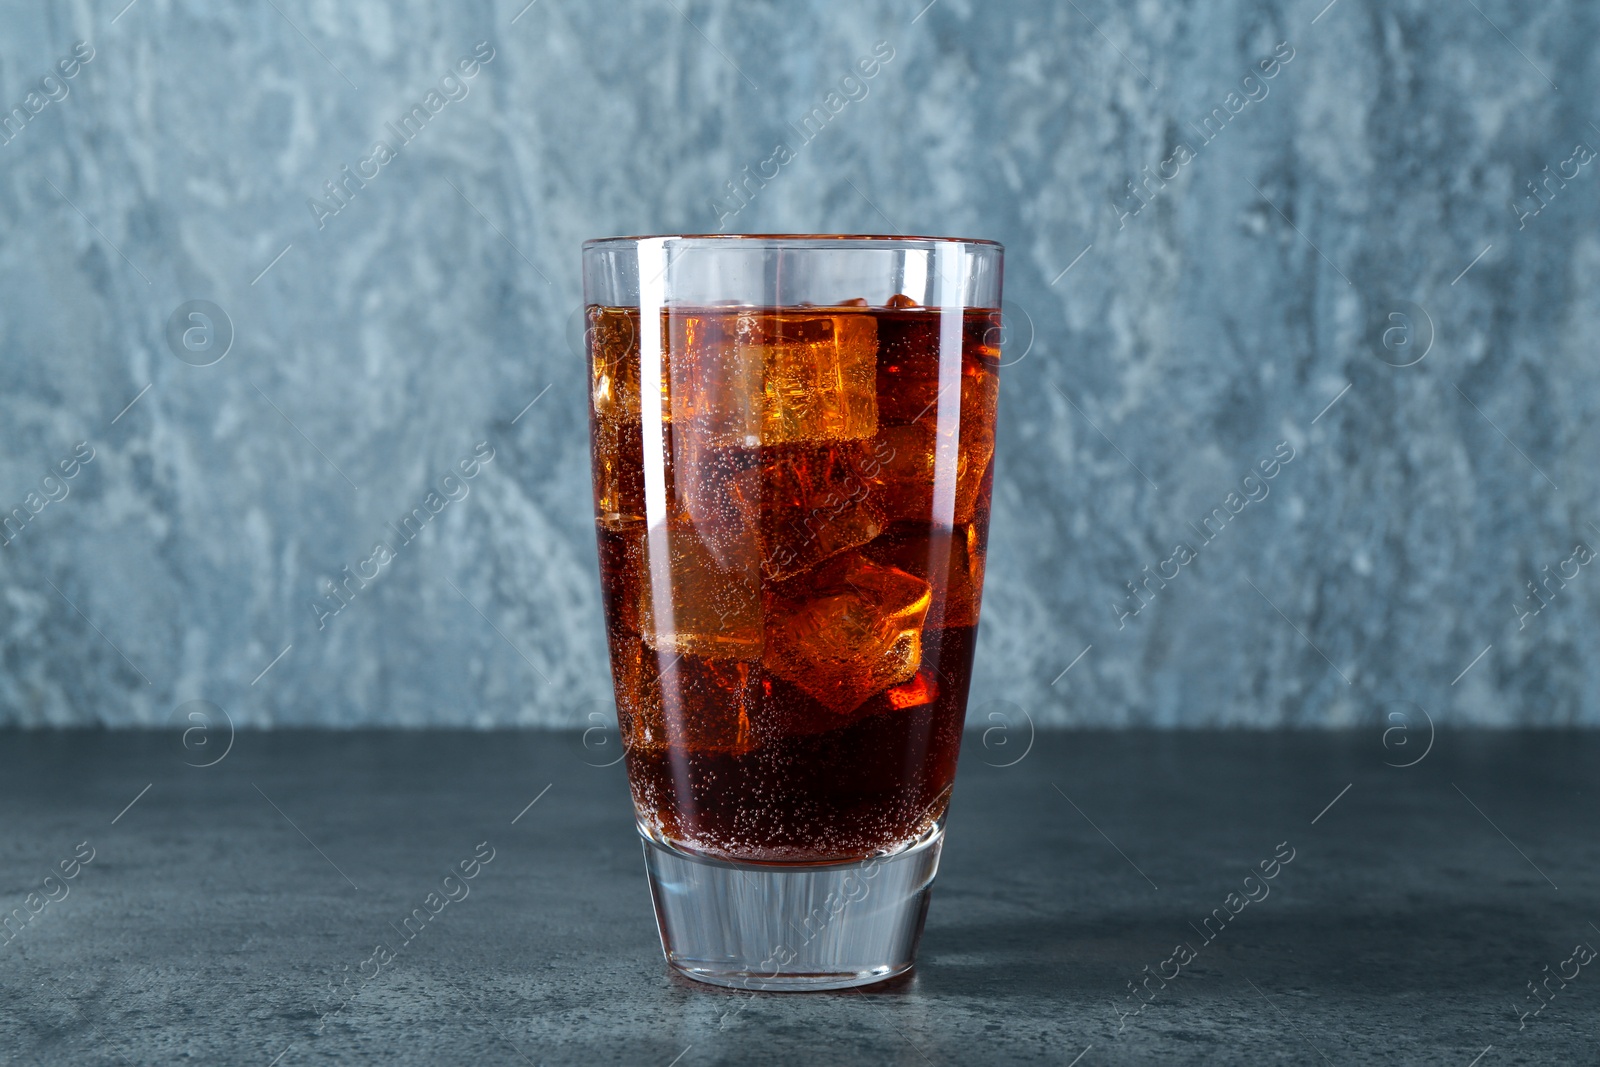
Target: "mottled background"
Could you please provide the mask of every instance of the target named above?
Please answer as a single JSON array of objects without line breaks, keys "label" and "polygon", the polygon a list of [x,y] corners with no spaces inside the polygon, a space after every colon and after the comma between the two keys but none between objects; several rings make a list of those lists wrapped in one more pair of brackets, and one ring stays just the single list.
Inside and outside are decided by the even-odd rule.
[{"label": "mottled background", "polygon": [[[613,234],[717,229],[716,198],[882,40],[894,58],[725,229],[959,234],[1004,241],[1013,344],[1004,373],[993,536],[972,715],[1025,712],[1041,725],[1381,724],[1395,708],[1456,724],[1600,724],[1600,678],[1592,648],[1600,581],[1584,567],[1537,612],[1526,585],[1600,539],[1594,465],[1600,385],[1600,176],[1575,145],[1599,145],[1594,4],[1353,0],[1207,3],[895,2],[395,3],[6,2],[0,9],[0,108],[20,107],[81,39],[95,54],[0,150],[0,504],[9,512],[81,441],[95,457],[0,550],[0,724],[163,724],[184,701],[210,700],[243,724],[580,724],[608,689],[590,518],[584,376],[570,339],[582,239]],[[357,560],[481,441],[495,459],[377,581],[319,631],[319,583]],[[307,203],[483,40],[494,57],[393,161],[322,225]],[[1154,567],[1282,441],[1296,458],[1134,617],[1126,584]],[[181,361],[166,337],[172,313],[193,299],[220,306],[234,337],[215,364],[220,331]],[[1160,168],[1181,140],[1195,151],[1167,185],[1152,177],[1137,215],[1125,183]],[[1247,105],[1241,79],[1283,41],[1294,55]],[[1190,123],[1242,104],[1208,145]]]}]

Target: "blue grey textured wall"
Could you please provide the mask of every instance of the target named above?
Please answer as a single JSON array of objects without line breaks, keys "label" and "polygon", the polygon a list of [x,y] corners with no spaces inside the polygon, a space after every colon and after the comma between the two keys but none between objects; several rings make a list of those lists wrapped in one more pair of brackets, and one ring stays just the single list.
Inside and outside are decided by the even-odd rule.
[{"label": "blue grey textured wall", "polygon": [[[1004,241],[1014,342],[1004,376],[993,536],[973,713],[1006,699],[1045,724],[1269,725],[1380,722],[1389,707],[1421,708],[1440,723],[1600,723],[1600,670],[1593,655],[1600,581],[1585,565],[1600,536],[1593,461],[1600,388],[1600,174],[1594,5],[1313,0],[1179,4],[895,2],[395,3],[8,2],[0,20],[0,503],[12,518],[0,551],[0,724],[159,723],[186,700],[213,700],[241,724],[500,724],[573,722],[608,686],[591,532],[583,368],[570,343],[580,241],[603,234],[716,230],[946,233]],[[439,514],[337,614],[323,588],[433,492]],[[729,187],[784,141],[795,158],[739,198]],[[875,46],[893,53],[870,81],[846,78]],[[829,119],[805,144],[792,126],[820,106]]]}]

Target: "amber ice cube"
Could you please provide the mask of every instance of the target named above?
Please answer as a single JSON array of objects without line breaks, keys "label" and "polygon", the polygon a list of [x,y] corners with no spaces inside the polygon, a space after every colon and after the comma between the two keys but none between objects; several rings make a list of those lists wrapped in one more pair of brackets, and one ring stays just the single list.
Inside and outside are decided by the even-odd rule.
[{"label": "amber ice cube", "polygon": [[637,568],[638,548],[644,536],[644,520],[629,520],[615,523],[598,522],[597,541],[601,578],[601,588],[608,628],[637,635],[639,631],[639,585]]},{"label": "amber ice cube", "polygon": [[[708,541],[708,548],[723,567],[742,567],[749,539],[731,535],[735,529],[757,530],[763,578],[779,580],[794,576],[843,551],[860,546],[877,536],[885,526],[884,489],[878,480],[884,465],[873,455],[877,441],[842,442],[834,445],[789,445],[760,448],[710,446],[695,427],[679,424],[667,428],[669,462],[664,463],[669,520],[677,526],[723,531],[723,536]],[[595,452],[597,494],[603,484],[608,492],[598,498],[601,516],[642,514],[644,488],[638,462],[623,462],[616,476],[602,484],[602,456],[609,462],[612,438],[597,430]],[[637,435],[622,434],[624,448],[641,448]]]},{"label": "amber ice cube", "polygon": [[645,505],[639,349],[636,312],[624,309],[589,307],[586,334],[589,356],[592,433],[592,472],[597,519],[602,527],[619,527],[644,516]]},{"label": "amber ice cube", "polygon": [[754,527],[759,518],[762,478],[760,449],[716,445],[695,425],[675,424],[667,428],[668,453],[671,457],[666,476],[669,513],[673,520],[698,527]]},{"label": "amber ice cube", "polygon": [[815,572],[795,580],[775,599],[768,619],[764,668],[802,690],[832,711],[848,713],[876,693],[913,677],[921,661],[921,633],[931,600],[928,582],[895,567],[878,564],[856,551],[835,558]]},{"label": "amber ice cube", "polygon": [[[981,435],[976,439],[964,438],[957,444],[939,436],[934,429],[923,424],[913,424],[908,426],[884,427],[880,438],[893,449],[893,458],[884,465],[880,479],[884,494],[879,498],[889,520],[959,524],[969,523],[975,516],[985,467],[993,451],[993,436]],[[940,466],[953,460],[955,469],[952,509],[950,515],[934,514],[935,494]]]},{"label": "amber ice cube", "polygon": [[638,612],[643,641],[653,649],[723,659],[756,659],[763,645],[758,542],[753,527],[688,527],[665,523],[646,528],[640,524],[634,537],[629,561],[639,593]]},{"label": "amber ice cube", "polygon": [[642,644],[635,635],[613,634],[610,645],[617,699],[619,725],[624,746],[631,751],[658,751],[671,747],[696,751],[741,754],[752,749],[751,717],[757,712],[760,697],[759,666],[747,661],[711,660],[689,655],[657,651]]},{"label": "amber ice cube", "polygon": [[905,523],[890,527],[886,534],[865,549],[864,553],[876,562],[895,567],[924,580],[930,585],[932,598],[925,627],[968,627],[977,625],[984,563],[977,531],[972,525],[930,528],[923,524]]},{"label": "amber ice cube", "polygon": [[764,577],[781,580],[808,570],[826,559],[869,542],[881,532],[885,523],[883,508],[873,497],[882,490],[874,481],[880,467],[872,461],[871,442],[850,442],[832,446],[782,446],[763,450],[760,520]]},{"label": "amber ice cube", "polygon": [[639,460],[643,450],[639,420],[597,419],[592,432],[591,462],[597,521],[602,527],[617,528],[644,518],[645,500],[643,466]]},{"label": "amber ice cube", "polygon": [[[880,454],[887,457],[882,463],[883,506],[889,520],[935,522],[953,525],[971,522],[977,509],[983,478],[994,452],[994,411],[998,396],[998,378],[989,371],[962,374],[959,415],[954,433],[939,433],[937,405],[913,424],[880,426],[877,442]],[[953,514],[934,515],[934,496],[942,466],[954,462]]]},{"label": "amber ice cube", "polygon": [[641,415],[641,384],[638,312],[627,309],[591,307],[587,309],[588,327],[586,331],[590,365],[590,397],[593,414],[600,421],[638,421]]},{"label": "amber ice cube", "polygon": [[874,317],[864,314],[766,310],[762,311],[701,311],[676,314],[670,322],[671,422],[695,424],[716,444],[752,446],[858,440],[872,436],[877,427],[877,325]]}]

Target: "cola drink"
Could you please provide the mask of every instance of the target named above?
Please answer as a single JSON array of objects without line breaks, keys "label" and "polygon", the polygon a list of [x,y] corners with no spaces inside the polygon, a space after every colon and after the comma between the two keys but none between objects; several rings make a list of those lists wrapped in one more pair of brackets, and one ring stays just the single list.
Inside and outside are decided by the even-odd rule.
[{"label": "cola drink", "polygon": [[897,295],[882,306],[660,308],[660,324],[641,322],[639,309],[593,305],[588,310],[592,468],[603,599],[618,714],[633,799],[645,837],[690,853],[749,863],[820,865],[891,853],[933,833],[942,821],[955,773],[979,616],[992,484],[1000,337],[998,309],[927,308]]}]

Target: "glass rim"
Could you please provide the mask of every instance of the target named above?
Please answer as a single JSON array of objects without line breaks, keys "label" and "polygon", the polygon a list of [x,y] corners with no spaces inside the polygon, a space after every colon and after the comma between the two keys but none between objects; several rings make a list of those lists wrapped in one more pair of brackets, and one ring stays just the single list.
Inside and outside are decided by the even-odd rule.
[{"label": "glass rim", "polygon": [[582,245],[584,252],[605,247],[634,245],[646,241],[687,241],[737,244],[746,242],[784,247],[804,248],[814,243],[823,247],[836,242],[843,247],[857,241],[863,247],[905,245],[943,244],[977,246],[1004,252],[1003,243],[990,239],[919,235],[786,233],[746,234],[700,233],[696,234],[656,234],[617,236],[587,240]]}]

